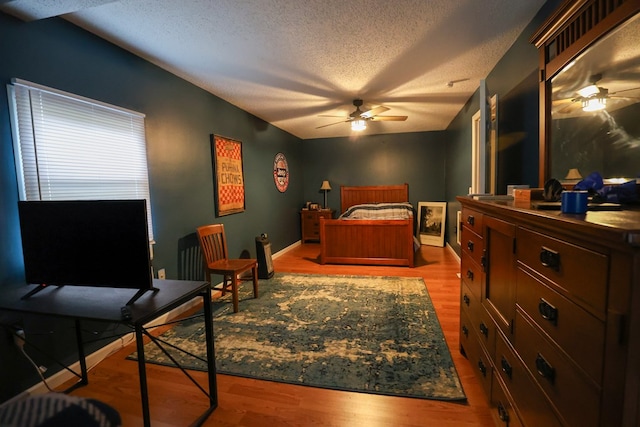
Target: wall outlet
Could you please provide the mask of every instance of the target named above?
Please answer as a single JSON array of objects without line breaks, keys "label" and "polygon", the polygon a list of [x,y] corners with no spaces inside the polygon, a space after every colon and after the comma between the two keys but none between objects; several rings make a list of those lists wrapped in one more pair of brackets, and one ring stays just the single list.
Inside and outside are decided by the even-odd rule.
[{"label": "wall outlet", "polygon": [[166,272],[164,268],[158,270],[158,279],[166,279]]}]

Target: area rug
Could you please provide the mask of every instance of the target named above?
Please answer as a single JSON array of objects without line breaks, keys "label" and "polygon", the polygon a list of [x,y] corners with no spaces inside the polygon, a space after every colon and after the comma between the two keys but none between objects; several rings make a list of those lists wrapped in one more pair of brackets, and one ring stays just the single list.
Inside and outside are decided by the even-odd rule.
[{"label": "area rug", "polygon": [[[243,284],[239,312],[233,313],[230,293],[212,303],[217,373],[340,390],[439,400],[462,400],[466,398],[425,285],[421,278],[351,276],[336,276],[278,273],[272,279],[260,281],[260,295],[257,300],[252,297],[250,284]],[[205,334],[202,318],[182,321],[159,337],[172,346],[181,348],[202,358],[198,359],[174,350],[169,351],[187,369],[206,370]],[[148,363],[174,365],[152,342],[144,348]]]}]

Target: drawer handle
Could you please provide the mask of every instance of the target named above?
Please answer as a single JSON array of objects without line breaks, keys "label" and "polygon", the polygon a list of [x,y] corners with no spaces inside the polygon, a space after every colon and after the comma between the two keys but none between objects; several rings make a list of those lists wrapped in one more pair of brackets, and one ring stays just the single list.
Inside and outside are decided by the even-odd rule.
[{"label": "drawer handle", "polygon": [[463,300],[466,305],[469,306],[470,304],[470,299],[467,294],[464,294],[463,296]]},{"label": "drawer handle", "polygon": [[557,325],[558,309],[543,298],[540,298],[540,301],[538,305],[539,313],[541,314],[542,318],[552,323],[553,325]]},{"label": "drawer handle", "polygon": [[545,359],[540,353],[538,353],[535,362],[537,371],[539,375],[546,379],[552,384],[554,384],[555,378],[555,370]]},{"label": "drawer handle", "polygon": [[542,246],[540,254],[540,260],[541,264],[545,267],[550,268],[556,271],[559,271],[560,263],[560,254],[557,252]]},{"label": "drawer handle", "polygon": [[474,226],[475,222],[475,219],[473,215],[468,215],[467,219],[467,223],[472,226]]},{"label": "drawer handle", "polygon": [[501,358],[501,368],[504,373],[510,378],[508,379],[512,379],[512,367],[503,355]]},{"label": "drawer handle", "polygon": [[489,331],[488,327],[483,323],[485,322],[481,322],[479,326],[479,329],[481,333],[487,337],[488,337],[488,333]]},{"label": "drawer handle", "polygon": [[467,270],[466,277],[472,281],[473,281],[474,277],[474,275],[473,271],[469,270]]},{"label": "drawer handle", "polygon": [[474,242],[472,241],[468,241],[467,246],[468,250],[471,252],[473,252],[474,248]]},{"label": "drawer handle", "polygon": [[463,325],[462,327],[462,331],[466,338],[467,336],[468,338],[469,331],[467,327],[465,326],[467,325]]},{"label": "drawer handle", "polygon": [[499,419],[508,425],[510,418],[509,420],[509,415],[507,411],[501,402],[498,402],[497,407],[497,408]]},{"label": "drawer handle", "polygon": [[485,365],[482,360],[479,360],[478,363],[478,367],[483,376],[486,377],[487,371],[487,369]]}]

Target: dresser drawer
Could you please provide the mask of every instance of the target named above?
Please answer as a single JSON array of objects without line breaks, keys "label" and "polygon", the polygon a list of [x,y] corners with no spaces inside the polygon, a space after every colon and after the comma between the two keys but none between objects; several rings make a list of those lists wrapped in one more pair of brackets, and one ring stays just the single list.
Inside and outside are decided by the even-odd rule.
[{"label": "dresser drawer", "polygon": [[461,312],[467,316],[468,322],[468,328],[472,330],[477,336],[479,341],[484,349],[489,355],[493,355],[495,343],[496,326],[493,320],[482,305],[473,295],[464,283],[461,289]]},{"label": "dresser drawer", "polygon": [[[462,349],[465,356],[471,360],[470,356],[469,351],[473,352],[472,346],[477,348],[479,344],[477,342],[477,338],[476,334],[472,330],[472,323],[467,313],[462,310],[460,318],[460,345]],[[469,343],[470,339],[476,341],[475,343]]]},{"label": "dresser drawer", "polygon": [[462,225],[472,230],[477,234],[481,235],[483,231],[483,213],[467,208],[463,207],[461,217]]},{"label": "dresser drawer", "polygon": [[519,268],[517,272],[517,282],[516,297],[518,306],[558,345],[597,383],[601,381],[605,332],[605,327],[603,322],[572,302],[542,283],[527,272]]},{"label": "dresser drawer", "polygon": [[482,348],[478,340],[478,335],[472,328],[463,329],[463,325],[470,321],[463,312],[461,318],[461,333],[460,340],[466,356],[470,363],[475,374],[482,386],[487,397],[490,396],[492,380],[492,368],[491,359]]},{"label": "dresser drawer", "polygon": [[465,256],[461,258],[461,276],[462,282],[466,284],[475,297],[480,301],[482,297],[482,288],[484,275],[481,267],[470,258]]},{"label": "dresser drawer", "polygon": [[[551,406],[544,396],[542,390],[538,387],[502,335],[498,334],[496,341],[496,348],[494,360],[496,376],[500,378],[499,382],[505,385],[510,395],[517,404],[518,411],[525,425],[530,426],[560,427],[561,424]],[[497,388],[495,380],[493,390]]]},{"label": "dresser drawer", "polygon": [[461,298],[460,302],[461,312],[466,313],[470,321],[473,322],[472,325],[476,325],[480,316],[480,310],[484,310],[479,301],[473,293],[465,283],[461,283]]},{"label": "dresser drawer", "polygon": [[482,267],[485,263],[484,256],[484,243],[483,238],[472,230],[464,226],[463,225],[461,232],[461,246],[463,255],[468,255],[478,266]]},{"label": "dresser drawer", "polygon": [[601,318],[604,319],[606,308],[606,301],[608,265],[608,257],[605,255],[522,228],[517,230],[517,257],[519,261],[541,275],[562,292],[567,294],[571,299],[576,299]]},{"label": "dresser drawer", "polygon": [[496,324],[491,316],[483,306],[477,312],[478,317],[475,321],[475,330],[478,335],[480,342],[490,357],[493,357],[495,349],[495,345],[497,330],[498,330]]},{"label": "dresser drawer", "polygon": [[520,421],[506,392],[494,371],[494,376],[492,386],[490,404],[492,408],[494,420],[496,426],[513,427],[521,427],[524,425]]},{"label": "dresser drawer", "polygon": [[543,336],[518,310],[516,316],[515,341],[515,348],[528,370],[564,419],[567,425],[584,427],[599,426],[600,389],[587,376],[580,373],[577,367],[561,354],[558,349],[546,340]]}]

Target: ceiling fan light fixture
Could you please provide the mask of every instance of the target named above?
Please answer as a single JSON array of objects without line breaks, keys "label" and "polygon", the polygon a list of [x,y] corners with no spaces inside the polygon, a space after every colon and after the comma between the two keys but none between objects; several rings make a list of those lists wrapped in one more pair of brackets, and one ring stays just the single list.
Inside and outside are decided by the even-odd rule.
[{"label": "ceiling fan light fixture", "polygon": [[354,131],[362,131],[366,129],[366,122],[364,119],[358,118],[360,119],[354,119],[351,123],[351,129]]},{"label": "ceiling fan light fixture", "polygon": [[594,95],[596,95],[600,93],[600,88],[594,84],[585,87],[577,91],[577,92],[580,96],[584,98],[588,98]]},{"label": "ceiling fan light fixture", "polygon": [[582,107],[583,111],[588,112],[592,112],[604,110],[606,108],[606,104],[607,98],[602,96],[592,96],[594,97],[587,98],[582,100]]}]

